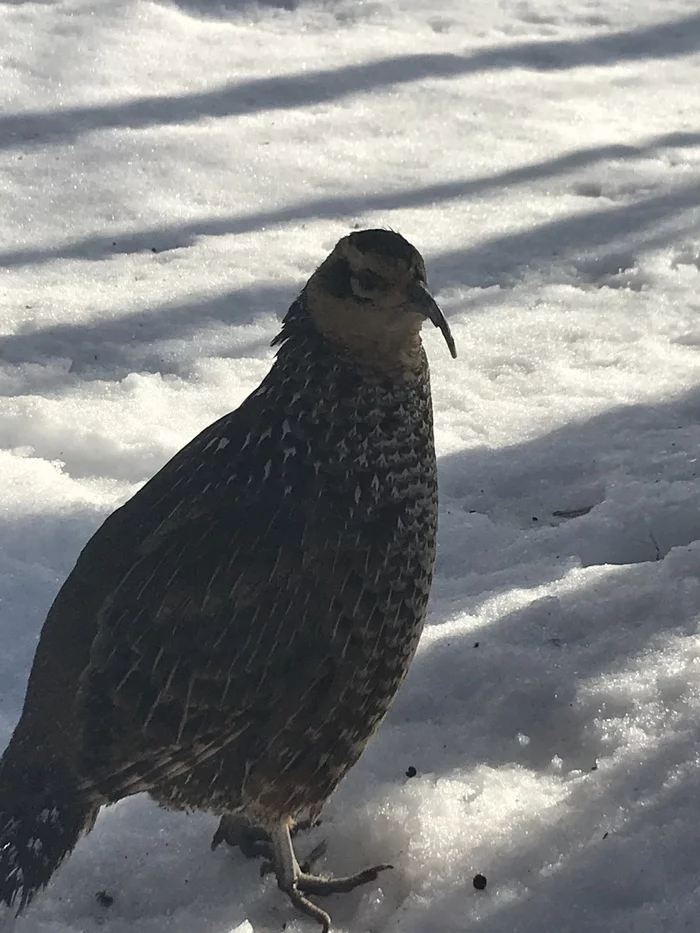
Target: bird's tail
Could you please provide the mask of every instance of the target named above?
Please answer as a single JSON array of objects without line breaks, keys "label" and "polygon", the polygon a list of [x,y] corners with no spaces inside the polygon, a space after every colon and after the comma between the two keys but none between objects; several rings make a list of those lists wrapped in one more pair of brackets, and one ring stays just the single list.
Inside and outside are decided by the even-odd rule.
[{"label": "bird's tail", "polygon": [[75,779],[61,762],[17,764],[8,750],[0,765],[0,904],[16,905],[18,913],[30,902],[36,892],[46,885],[57,868],[75,846],[81,834],[92,827],[97,808],[80,792]]}]

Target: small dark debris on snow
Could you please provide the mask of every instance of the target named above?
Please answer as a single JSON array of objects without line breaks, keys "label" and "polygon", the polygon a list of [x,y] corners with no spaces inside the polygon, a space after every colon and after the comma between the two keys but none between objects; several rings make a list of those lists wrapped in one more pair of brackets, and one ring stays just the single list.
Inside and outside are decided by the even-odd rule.
[{"label": "small dark debris on snow", "polygon": [[405,773],[408,778],[412,778],[416,776],[417,774],[417,769],[413,766],[409,766],[406,771]]},{"label": "small dark debris on snow", "polygon": [[598,770],[598,764],[596,760],[591,767],[590,770],[590,771],[594,771]]},{"label": "small dark debris on snow", "polygon": [[473,647],[476,648],[478,648],[480,644],[480,642],[476,641],[478,642],[475,642]]},{"label": "small dark debris on snow", "polygon": [[95,897],[100,906],[104,908],[108,908],[112,906],[114,902],[114,897],[105,890],[101,890],[95,893]]},{"label": "small dark debris on snow", "polygon": [[473,879],[473,885],[476,890],[484,890],[487,885],[487,880],[485,876],[481,873],[477,873]]},{"label": "small dark debris on snow", "polygon": [[606,831],[603,835],[603,837],[601,838],[606,839],[608,837],[609,833]]},{"label": "small dark debris on snow", "polygon": [[537,516],[533,516],[532,519],[533,522],[538,522],[539,520]]}]

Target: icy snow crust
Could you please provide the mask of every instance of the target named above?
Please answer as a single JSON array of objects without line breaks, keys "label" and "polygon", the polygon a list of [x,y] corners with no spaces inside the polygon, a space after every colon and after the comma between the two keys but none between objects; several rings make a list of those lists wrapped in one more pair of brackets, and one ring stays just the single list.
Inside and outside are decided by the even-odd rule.
[{"label": "icy snow crust", "polygon": [[[382,0],[273,3],[29,0],[0,6],[0,199],[0,395],[0,632],[0,738],[6,742],[17,718],[38,633],[52,599],[93,529],[196,432],[241,401],[267,371],[280,316],[314,267],[349,228],[383,225],[402,231],[425,255],[434,290],[449,317],[460,355],[454,363],[433,328],[424,335],[432,366],[441,483],[440,548],[429,623],[409,679],[377,737],[327,806],[323,825],[298,843],[302,854],[323,835],[330,845],[322,869],[341,872],[388,860],[396,866],[377,885],[326,901],[339,933],[542,933],[677,933],[698,928],[700,682],[700,301],[700,15],[697,2],[601,0]],[[103,811],[97,825],[15,927],[18,933],[259,933],[312,931],[258,867],[223,847],[210,853],[213,816],[169,814],[139,796]],[[485,891],[473,889],[476,872],[488,878]]]}]

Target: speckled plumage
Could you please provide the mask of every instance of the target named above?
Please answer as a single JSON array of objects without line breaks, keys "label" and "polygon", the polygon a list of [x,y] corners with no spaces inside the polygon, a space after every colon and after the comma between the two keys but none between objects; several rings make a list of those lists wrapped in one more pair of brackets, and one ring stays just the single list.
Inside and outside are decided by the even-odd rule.
[{"label": "speckled plumage", "polygon": [[[240,407],[204,430],[105,523],[88,543],[50,611],[39,644],[22,717],[0,767],[0,900],[25,904],[92,822],[100,805],[143,790],[168,807],[242,813],[262,827],[286,826],[303,810],[317,811],[358,757],[385,714],[411,662],[423,623],[432,578],[437,520],[437,486],[427,361],[417,333],[425,313],[401,306],[395,349],[385,354],[381,340],[363,344],[363,328],[345,342],[342,307],[359,320],[372,312],[374,285],[365,285],[362,298],[354,275],[367,254],[424,279],[421,256],[401,237],[382,230],[353,234],[323,264],[287,313],[272,371]],[[44,827],[53,827],[38,855],[29,844]],[[324,301],[338,303],[340,324],[325,310]]]}]

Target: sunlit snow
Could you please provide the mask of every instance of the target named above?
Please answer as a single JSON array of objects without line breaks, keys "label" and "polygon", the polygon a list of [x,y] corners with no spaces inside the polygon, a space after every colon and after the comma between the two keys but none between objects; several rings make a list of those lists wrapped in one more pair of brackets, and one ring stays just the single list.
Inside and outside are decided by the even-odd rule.
[{"label": "sunlit snow", "polygon": [[[678,933],[697,930],[700,913],[700,479],[700,8],[696,0],[274,0],[248,4],[234,0],[10,0],[1,4],[0,111],[0,489],[0,739],[7,741],[19,713],[38,633],[51,601],[92,530],[198,430],[239,403],[267,371],[280,318],[314,267],[349,229],[390,225],[424,252],[433,289],[450,320],[460,355],[452,361],[437,330],[424,332],[432,369],[441,487],[440,547],[429,622],[409,679],[376,738],[326,807],[323,824],[297,842],[301,854],[327,839],[323,870],[343,873],[385,860],[396,866],[375,885],[325,901],[339,933]],[[314,931],[254,863],[223,847],[209,851],[215,817],[169,813],[138,796],[110,808],[16,925],[16,933],[268,933]]]}]

